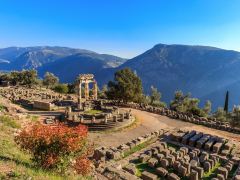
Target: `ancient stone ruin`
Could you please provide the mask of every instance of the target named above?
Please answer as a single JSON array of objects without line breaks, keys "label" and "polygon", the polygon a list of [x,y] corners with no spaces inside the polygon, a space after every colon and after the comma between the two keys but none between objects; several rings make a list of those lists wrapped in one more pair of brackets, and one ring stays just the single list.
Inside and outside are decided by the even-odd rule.
[{"label": "ancient stone ruin", "polygon": [[138,179],[149,180],[166,179],[173,180],[188,179],[192,180],[209,179],[239,179],[240,171],[240,158],[236,147],[239,146],[239,142],[233,142],[229,140],[203,133],[203,132],[180,130],[168,131],[164,130],[160,130],[143,136],[139,137],[117,147],[109,147],[111,148],[100,147],[95,150],[92,158],[95,163],[96,170],[109,179]]},{"label": "ancient stone ruin", "polygon": [[[64,114],[64,119],[66,119],[68,123],[73,124],[83,124],[88,126],[89,130],[94,131],[113,129],[123,127],[131,124],[136,119],[132,115],[131,111],[121,110],[118,107],[105,105],[108,104],[103,102],[99,104],[96,104],[100,102],[96,101],[98,102],[92,102],[92,106],[91,110],[86,111],[73,111],[71,107],[67,107],[67,108]],[[93,114],[91,114],[87,113],[92,111],[92,110],[96,110],[97,112]]]},{"label": "ancient stone ruin", "polygon": [[[92,99],[93,100],[97,100],[98,97],[97,96],[98,91],[96,79],[95,81],[94,76],[93,74],[80,74],[78,78],[78,107],[81,111],[82,107],[82,85],[84,85],[84,95],[85,101]],[[89,83],[93,83],[93,88],[92,90],[93,94],[91,98],[90,99],[89,92]]]},{"label": "ancient stone ruin", "polygon": [[[104,130],[123,127],[130,124],[134,121],[134,117],[131,115],[131,111],[120,110],[119,108],[108,103],[108,101],[98,100],[97,93],[97,83],[95,79],[93,74],[80,74],[78,78],[78,96],[77,107],[73,105],[66,108],[64,115],[62,119],[65,119],[68,123],[73,124],[78,124],[80,123],[88,126],[89,130]],[[89,83],[93,83],[92,96],[89,95]],[[82,87],[84,84],[84,95],[82,98]]]},{"label": "ancient stone ruin", "polygon": [[24,107],[32,109],[36,109],[49,111],[54,109],[55,106],[59,106],[61,103],[59,102],[66,101],[74,101],[75,98],[74,95],[66,95],[54,92],[48,89],[35,88],[31,88],[22,86],[12,86],[8,87],[1,87],[0,90],[0,95],[8,99],[14,103],[19,104]]}]

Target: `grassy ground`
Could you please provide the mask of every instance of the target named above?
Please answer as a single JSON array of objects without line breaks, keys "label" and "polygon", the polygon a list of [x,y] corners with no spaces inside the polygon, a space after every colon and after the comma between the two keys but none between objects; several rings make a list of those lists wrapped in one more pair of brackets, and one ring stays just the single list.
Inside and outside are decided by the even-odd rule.
[{"label": "grassy ground", "polygon": [[95,115],[103,112],[100,110],[87,110],[89,111],[85,111],[84,113],[90,115]]},{"label": "grassy ground", "polygon": [[153,168],[149,167],[147,163],[137,163],[136,166],[137,170],[137,174],[135,174],[139,177],[141,177],[141,175],[143,171],[147,171],[153,173],[155,173],[155,168]]},{"label": "grassy ground", "polygon": [[26,118],[31,120],[33,122],[37,122],[39,118],[39,116],[35,115],[27,115],[27,117]]},{"label": "grassy ground", "polygon": [[0,112],[4,110],[4,106],[0,104]]},{"label": "grassy ground", "polygon": [[174,145],[176,144],[167,143],[168,148],[171,147],[175,149],[177,152],[180,148],[180,146]]},{"label": "grassy ground", "polygon": [[217,169],[217,168],[221,166],[221,163],[219,162],[214,166],[216,167],[214,167],[208,172],[204,173],[203,179],[205,180],[212,179],[215,174],[215,172]]},{"label": "grassy ground", "polygon": [[14,141],[14,129],[19,128],[20,128],[20,124],[19,124],[14,120],[9,117],[5,116],[0,116],[0,179],[22,179],[51,180],[76,179],[92,179],[89,177],[83,177],[85,178],[78,176],[68,176],[64,177],[53,173],[54,172],[45,171],[35,167],[33,165],[31,162],[30,157],[29,155],[19,150]]},{"label": "grassy ground", "polygon": [[139,123],[139,121],[135,116],[135,119],[129,124],[125,126],[118,128],[118,127],[103,131],[99,131],[91,132],[92,133],[97,133],[108,134],[112,133],[121,132],[127,130],[129,130],[136,127]]},{"label": "grassy ground", "polygon": [[8,116],[0,116],[0,121],[2,128],[8,128],[6,127],[13,128],[20,128],[20,124],[19,124],[14,120],[10,117]]},{"label": "grassy ground", "polygon": [[148,146],[153,143],[156,139],[151,139],[151,140],[144,142],[140,144],[125,152],[124,153],[123,158],[124,158],[138,151],[139,151],[144,148]]}]

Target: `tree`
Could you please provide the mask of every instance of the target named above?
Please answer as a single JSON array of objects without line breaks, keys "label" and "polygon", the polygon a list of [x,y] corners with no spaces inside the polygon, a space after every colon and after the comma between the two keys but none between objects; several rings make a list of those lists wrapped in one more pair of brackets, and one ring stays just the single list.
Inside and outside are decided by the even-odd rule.
[{"label": "tree", "polygon": [[156,88],[152,86],[151,87],[151,97],[150,95],[151,101],[151,105],[153,105],[155,101],[156,102],[160,102],[161,97],[161,93],[159,92],[158,92],[157,88]]},{"label": "tree", "polygon": [[192,98],[188,97],[189,98],[185,98],[184,101],[183,105],[185,106],[185,112],[189,113],[194,115],[201,116],[201,110],[198,106],[198,105],[200,101],[200,100],[196,98]]},{"label": "tree", "polygon": [[142,103],[147,104],[151,104],[151,97],[149,95],[145,95],[144,94]]},{"label": "tree", "polygon": [[23,76],[23,82],[21,82],[25,85],[32,86],[32,85],[36,85],[37,84],[38,74],[37,76],[37,71],[35,70],[24,70],[23,72],[22,70]]},{"label": "tree", "polygon": [[161,94],[155,87],[151,86],[151,95],[149,96],[145,96],[145,102],[149,102],[146,104],[150,104],[157,107],[166,107],[166,103],[162,102],[161,99]]},{"label": "tree", "polygon": [[181,92],[183,91],[177,91],[176,90],[174,99],[175,100],[171,101],[170,106],[171,109],[180,112],[187,113],[199,116],[206,116],[206,115],[203,110],[199,108],[199,104],[200,100],[197,98],[191,98],[189,93],[185,95]]},{"label": "tree", "polygon": [[11,83],[11,78],[9,73],[0,73],[0,84],[7,83]]},{"label": "tree", "polygon": [[99,91],[99,97],[105,99],[107,98],[107,94],[108,88],[106,84],[104,85],[103,86],[101,91]]},{"label": "tree", "polygon": [[9,73],[5,73],[0,75],[0,80],[3,81],[7,81],[11,83],[9,84],[16,85],[25,85],[30,86],[38,84],[38,78],[37,71],[35,70],[24,70],[22,71],[13,71]]},{"label": "tree", "polygon": [[52,87],[53,87],[59,82],[59,78],[52,73],[48,72],[46,72],[44,76],[43,83],[46,87],[47,85],[47,88]]},{"label": "tree", "polygon": [[10,74],[10,80],[12,85],[20,85],[18,84],[24,85],[23,82],[24,76],[23,78],[23,73],[19,71],[12,71]]},{"label": "tree", "polygon": [[[170,109],[177,111],[179,111],[179,110],[184,108],[183,106],[185,102],[186,105],[186,98],[187,100],[190,96],[189,92],[187,95],[184,95],[182,91],[175,91],[174,100],[171,101],[170,105]],[[186,110],[181,110],[181,112],[184,111]]]},{"label": "tree", "polygon": [[219,107],[216,112],[215,112],[213,116],[218,120],[221,121],[226,121],[226,114],[223,108],[221,107]]},{"label": "tree", "polygon": [[59,84],[54,87],[54,91],[55,91],[59,93],[64,93],[64,94],[68,93],[69,90],[67,85],[65,84]]},{"label": "tree", "polygon": [[239,126],[240,124],[240,106],[234,106],[231,114],[231,121],[230,121],[233,126]]},{"label": "tree", "polygon": [[36,70],[24,70],[22,71],[12,71],[10,74],[11,83],[14,85],[19,85],[17,84],[23,85],[32,86],[37,84],[38,77],[37,72]]},{"label": "tree", "polygon": [[77,92],[77,88],[75,83],[69,83],[67,84],[68,88],[68,93],[69,93],[73,94]]},{"label": "tree", "polygon": [[43,86],[43,80],[41,79],[36,79],[36,85],[38,85],[41,89]]},{"label": "tree", "polygon": [[212,105],[210,101],[208,100],[207,100],[204,106],[203,111],[207,116],[211,111],[211,107]]},{"label": "tree", "polygon": [[38,75],[36,70],[25,70],[21,71],[12,71],[10,74],[10,78],[11,84],[16,85],[23,85],[32,86],[37,84],[38,82]]},{"label": "tree", "polygon": [[224,106],[224,110],[226,113],[227,115],[228,111],[229,97],[229,91],[226,92],[226,93]]},{"label": "tree", "polygon": [[131,70],[129,68],[125,68],[116,72],[114,77],[114,81],[110,81],[108,84],[108,89],[107,95],[109,99],[112,99],[125,102],[141,102],[143,97],[142,82],[140,78]]},{"label": "tree", "polygon": [[0,73],[0,81],[10,81],[11,79],[10,74],[8,73]]}]

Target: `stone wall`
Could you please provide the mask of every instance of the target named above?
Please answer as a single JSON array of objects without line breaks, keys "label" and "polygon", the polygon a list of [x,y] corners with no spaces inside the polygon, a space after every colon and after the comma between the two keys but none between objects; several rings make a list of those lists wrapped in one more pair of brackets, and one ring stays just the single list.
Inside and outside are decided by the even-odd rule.
[{"label": "stone wall", "polygon": [[122,106],[130,108],[132,108],[145,111],[150,112],[157,114],[166,116],[170,118],[181,120],[183,121],[205,126],[216,129],[240,134],[240,128],[229,126],[231,125],[227,122],[220,122],[218,121],[214,118],[208,118],[195,116],[188,114],[174,111],[167,108],[159,108],[151,106],[140,106],[139,104],[135,104],[133,102],[132,104],[122,105]]},{"label": "stone wall", "polygon": [[33,108],[43,110],[51,111],[54,107],[54,105],[52,103],[40,101],[34,101],[33,106]]}]

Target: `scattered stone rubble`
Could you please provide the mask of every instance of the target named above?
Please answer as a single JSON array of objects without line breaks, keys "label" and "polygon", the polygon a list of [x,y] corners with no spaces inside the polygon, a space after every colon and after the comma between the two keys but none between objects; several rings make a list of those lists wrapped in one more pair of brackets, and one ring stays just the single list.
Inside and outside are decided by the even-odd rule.
[{"label": "scattered stone rubble", "polygon": [[37,89],[33,88],[29,88],[22,86],[15,86],[11,87],[0,87],[0,95],[6,98],[15,103],[21,104],[22,105],[26,107],[31,107],[44,110],[50,110],[53,108],[54,104],[59,104],[59,102],[66,100],[72,100],[75,98],[72,96],[59,94],[54,92],[50,90]]},{"label": "scattered stone rubble", "polygon": [[[228,179],[230,178],[238,180],[240,176],[240,159],[236,154],[232,154],[235,147],[236,147],[235,143],[225,139],[200,132],[194,131],[176,130],[172,131],[160,130],[135,139],[129,142],[116,147],[112,147],[108,148],[102,147],[95,149],[93,156],[93,161],[95,162],[96,170],[109,179],[134,179],[153,180],[161,178],[161,179],[178,180],[185,178],[192,180],[200,180],[207,176],[208,172],[212,172],[210,179]],[[137,146],[145,142],[150,142],[147,146],[142,149],[127,156],[123,155],[128,152]],[[138,169],[141,164],[147,168]],[[238,165],[238,168],[235,172],[235,170]]]}]

